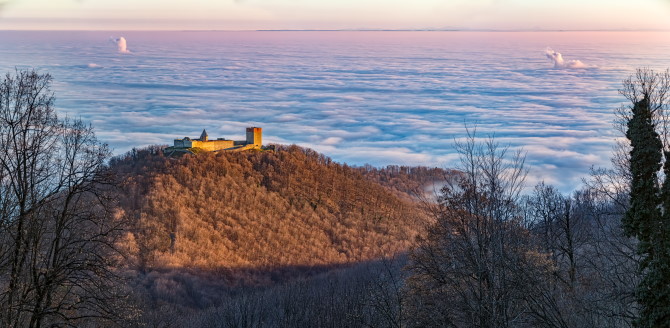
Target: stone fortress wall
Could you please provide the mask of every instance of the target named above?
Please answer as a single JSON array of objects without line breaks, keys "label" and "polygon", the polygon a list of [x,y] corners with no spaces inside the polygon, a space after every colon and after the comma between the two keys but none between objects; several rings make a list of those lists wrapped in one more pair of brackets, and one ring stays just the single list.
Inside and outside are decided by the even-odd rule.
[{"label": "stone fortress wall", "polygon": [[215,140],[209,140],[208,133],[204,129],[199,139],[192,139],[188,137],[184,137],[183,139],[175,139],[173,147],[168,147],[167,151],[183,151],[193,148],[197,148],[206,151],[222,151],[220,150],[230,151],[252,149],[261,149],[262,145],[262,128],[258,127],[248,127],[246,130],[246,140],[236,141],[223,138],[219,138]]}]

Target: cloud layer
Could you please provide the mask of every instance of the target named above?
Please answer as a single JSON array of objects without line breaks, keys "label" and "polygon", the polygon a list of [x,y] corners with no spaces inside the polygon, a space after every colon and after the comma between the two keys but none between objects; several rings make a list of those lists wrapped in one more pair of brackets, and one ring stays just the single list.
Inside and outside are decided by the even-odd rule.
[{"label": "cloud layer", "polygon": [[[212,137],[243,138],[245,126],[263,126],[265,142],[294,143],[315,149],[349,164],[455,166],[457,162],[452,142],[465,135],[464,124],[476,125],[480,136],[494,135],[503,144],[525,149],[531,169],[530,182],[545,180],[568,192],[579,185],[591,166],[608,166],[610,151],[618,135],[612,127],[613,112],[624,100],[616,93],[623,79],[639,66],[670,67],[670,34],[592,33],[345,32],[127,32],[126,37],[133,40],[133,56],[119,56],[108,48],[104,33],[1,32],[0,71],[13,71],[15,67],[35,67],[53,75],[58,110],[92,122],[100,138],[110,143],[117,153],[150,144],[169,144],[176,137],[197,137],[204,127]],[[539,53],[549,44],[597,69],[558,69]]]}]

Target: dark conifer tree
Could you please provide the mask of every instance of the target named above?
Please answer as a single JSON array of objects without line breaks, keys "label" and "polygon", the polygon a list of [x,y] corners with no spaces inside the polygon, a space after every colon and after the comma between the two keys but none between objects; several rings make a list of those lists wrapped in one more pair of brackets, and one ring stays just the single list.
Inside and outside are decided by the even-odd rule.
[{"label": "dark conifer tree", "polygon": [[641,299],[647,299],[653,307],[652,309],[647,309],[646,315],[642,317],[651,319],[644,326],[665,327],[670,327],[670,151],[664,151],[665,162],[663,168],[665,178],[661,190],[660,199],[662,207],[662,216],[655,226],[650,228],[653,234],[652,243],[654,257],[648,264],[649,268],[648,270],[649,274],[645,277],[640,287]]},{"label": "dark conifer tree", "polygon": [[633,116],[628,123],[627,138],[631,141],[630,168],[632,177],[630,199],[630,207],[623,220],[624,228],[627,234],[635,237],[639,240],[638,251],[643,257],[641,267],[644,277],[638,288],[638,300],[642,307],[638,323],[639,327],[653,327],[655,307],[654,292],[652,288],[658,284],[657,269],[658,263],[654,251],[657,247],[655,243],[654,232],[661,218],[661,212],[659,206],[659,190],[657,174],[661,166],[662,145],[658,134],[655,130],[647,96],[633,105]]},{"label": "dark conifer tree", "polygon": [[[637,70],[636,81],[628,80],[624,83],[624,94],[632,101],[631,114],[627,122],[626,136],[631,142],[630,163],[631,182],[630,207],[622,221],[625,232],[629,235],[638,239],[638,252],[641,256],[640,269],[642,279],[637,290],[637,299],[641,307],[636,327],[670,327],[670,264],[668,222],[670,222],[670,164],[670,153],[666,152],[657,130],[662,127],[657,126],[664,106],[667,75],[662,75],[647,69]],[[663,167],[665,178],[663,185],[659,186],[658,172],[661,168],[663,154],[667,162]]]},{"label": "dark conifer tree", "polygon": [[655,129],[652,119],[652,114],[648,105],[648,100],[646,96],[632,107],[633,114],[629,122],[626,137],[630,140],[632,149],[630,153],[630,167],[632,179],[631,184],[630,207],[623,220],[625,230],[629,235],[637,237],[641,243],[641,251],[649,246],[642,244],[650,242],[650,234],[647,229],[661,216],[658,206],[659,201],[658,196],[659,190],[657,174],[661,166],[661,159],[662,145],[658,134]]}]

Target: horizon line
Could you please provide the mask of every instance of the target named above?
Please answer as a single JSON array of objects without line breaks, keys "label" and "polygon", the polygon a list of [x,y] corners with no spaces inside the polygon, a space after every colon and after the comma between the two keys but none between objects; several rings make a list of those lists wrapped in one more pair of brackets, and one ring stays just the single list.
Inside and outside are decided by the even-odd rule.
[{"label": "horizon line", "polygon": [[358,28],[354,29],[0,29],[0,32],[107,32],[111,31],[118,32],[670,32],[670,29],[473,29],[451,28],[433,29],[429,28],[419,29],[383,29],[385,28],[375,29]]}]

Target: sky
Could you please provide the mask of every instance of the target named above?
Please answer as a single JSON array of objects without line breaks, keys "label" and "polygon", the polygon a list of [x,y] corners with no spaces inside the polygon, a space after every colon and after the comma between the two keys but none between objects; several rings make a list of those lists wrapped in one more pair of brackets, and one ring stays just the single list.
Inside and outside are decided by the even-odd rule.
[{"label": "sky", "polygon": [[27,0],[0,0],[0,30],[247,30],[270,29],[426,29],[513,30],[670,30],[670,0],[563,0],[559,1],[529,0],[269,0]]}]

